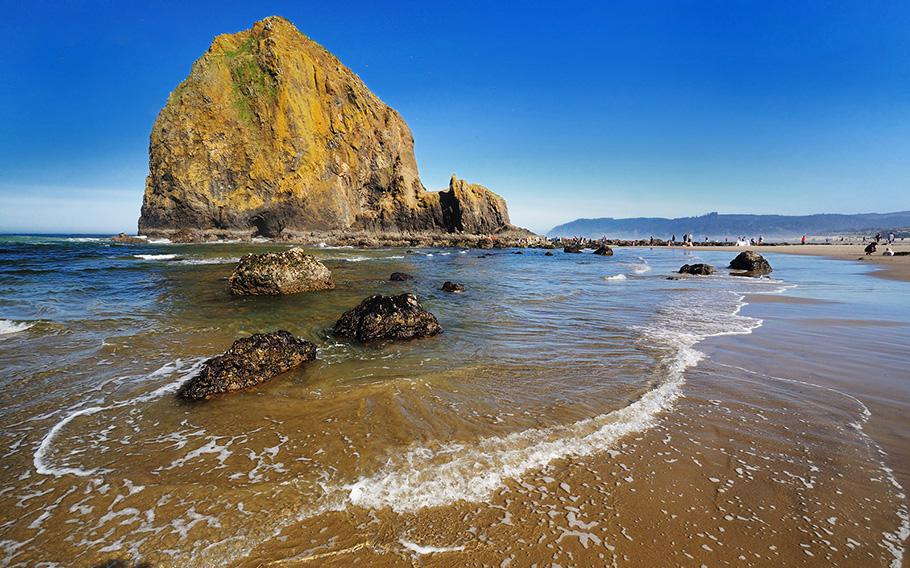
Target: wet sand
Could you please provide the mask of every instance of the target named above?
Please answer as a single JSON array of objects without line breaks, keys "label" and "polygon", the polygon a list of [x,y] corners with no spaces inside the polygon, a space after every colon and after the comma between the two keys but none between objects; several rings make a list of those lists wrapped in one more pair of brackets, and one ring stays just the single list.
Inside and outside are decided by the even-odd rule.
[{"label": "wet sand", "polygon": [[[860,261],[874,265],[876,270],[871,273],[878,277],[903,281],[910,281],[910,255],[886,257],[882,255],[886,245],[879,246],[877,252],[867,256],[864,251],[866,243],[858,244],[820,244],[740,247],[724,246],[697,246],[686,249],[694,252],[708,250],[730,252],[746,250],[753,250],[760,253],[775,253],[801,255],[819,256],[841,260]],[[894,252],[910,252],[910,242],[900,241],[890,246]]]},{"label": "wet sand", "polygon": [[[256,559],[273,558],[266,566],[347,566],[357,562],[372,566],[773,566],[900,566],[900,548],[906,527],[906,499],[896,480],[908,482],[907,434],[894,410],[908,407],[905,399],[893,405],[869,403],[838,389],[858,378],[848,374],[831,383],[814,375],[810,382],[798,357],[830,357],[831,366],[841,366],[853,356],[845,344],[797,342],[791,355],[775,359],[781,340],[818,333],[822,328],[799,323],[784,335],[773,324],[755,331],[744,350],[741,337],[713,338],[702,346],[710,358],[689,372],[682,399],[652,429],[626,438],[613,449],[587,457],[558,460],[519,481],[510,481],[485,504],[460,504],[408,513],[352,508],[313,519],[283,533],[280,546],[273,541],[252,553]],[[772,313],[757,306],[747,312],[773,318]],[[874,387],[863,395],[876,397],[884,387]],[[240,566],[260,566],[260,560],[248,560]]]},{"label": "wet sand", "polygon": [[[697,249],[617,250],[615,257],[500,251],[482,256],[477,251],[321,250],[339,282],[335,291],[282,298],[230,298],[224,280],[246,245],[149,247],[125,252],[87,245],[67,245],[68,255],[45,253],[42,244],[7,266],[6,292],[24,307],[52,298],[59,311],[16,317],[34,325],[0,341],[3,441],[0,534],[0,565],[71,565],[92,568],[120,560],[123,566],[437,566],[900,566],[910,523],[904,489],[910,482],[906,345],[910,343],[910,314],[905,283],[869,277],[861,264],[775,254],[772,278],[734,278],[725,273],[667,281],[683,262],[701,261],[720,266],[732,253]],[[184,404],[172,395],[203,358],[221,352],[235,338],[278,326],[320,344],[319,361],[248,390],[198,405]],[[414,290],[441,321],[445,334],[423,341],[365,347],[334,341],[325,332],[339,314],[371,293]],[[437,288],[445,278],[466,282],[465,294],[448,295]],[[392,270],[416,274],[409,283],[389,283]]]}]

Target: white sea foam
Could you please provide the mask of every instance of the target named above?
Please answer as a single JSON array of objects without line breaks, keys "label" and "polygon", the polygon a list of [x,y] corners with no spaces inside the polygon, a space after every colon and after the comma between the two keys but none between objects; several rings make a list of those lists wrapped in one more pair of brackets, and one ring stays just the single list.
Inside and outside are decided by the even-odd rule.
[{"label": "white sea foam", "polygon": [[444,443],[436,447],[413,446],[401,455],[392,457],[381,471],[342,488],[348,492],[348,500],[355,505],[371,508],[389,507],[398,512],[413,512],[423,508],[445,505],[460,500],[475,502],[484,501],[508,479],[519,479],[525,472],[543,467],[554,460],[571,456],[586,456],[606,450],[626,435],[646,430],[655,424],[660,413],[669,410],[679,396],[686,370],[699,362],[704,355],[693,347],[705,338],[712,336],[750,333],[761,324],[761,320],[739,316],[738,312],[744,304],[742,296],[737,295],[732,303],[716,302],[694,302],[689,298],[672,303],[657,314],[654,325],[640,329],[643,340],[671,349],[672,355],[661,367],[663,381],[627,407],[567,425],[525,430],[507,435],[483,438],[473,444]]},{"label": "white sea foam", "polygon": [[34,322],[17,322],[9,320],[0,320],[0,335],[3,335],[17,333],[24,331],[30,328],[34,325]]},{"label": "white sea foam", "polygon": [[40,443],[33,456],[33,464],[37,473],[44,475],[51,475],[57,477],[69,474],[82,477],[86,477],[101,472],[98,468],[87,469],[82,467],[69,467],[65,466],[57,467],[50,463],[49,455],[54,441],[65,427],[75,419],[81,416],[93,415],[103,411],[130,406],[150,401],[170,393],[176,392],[180,385],[197,371],[202,362],[202,358],[191,362],[177,360],[167,364],[147,375],[146,379],[154,379],[160,376],[181,372],[180,377],[152,391],[133,398],[105,405],[98,405],[74,409],[52,426]]},{"label": "white sea foam", "polygon": [[407,549],[412,551],[419,555],[452,552],[463,551],[465,546],[441,547],[420,545],[404,539],[400,539],[399,543]]},{"label": "white sea foam", "polygon": [[148,242],[152,244],[172,244],[172,240],[165,238],[158,238],[156,239],[148,239]]},{"label": "white sea foam", "polygon": [[110,240],[108,238],[92,237],[69,237],[64,240],[71,242],[81,243],[90,242],[97,242]]},{"label": "white sea foam", "polygon": [[637,257],[640,263],[632,264],[632,272],[635,274],[643,274],[651,271],[651,267],[646,260],[642,257]]},{"label": "white sea foam", "polygon": [[355,256],[353,257],[346,257],[342,260],[344,260],[347,262],[360,262],[370,260],[370,258],[369,257],[361,256]]},{"label": "white sea foam", "polygon": [[218,257],[216,258],[207,258],[185,259],[177,261],[176,264],[191,265],[202,265],[225,264],[231,264],[239,262],[239,257]]},{"label": "white sea foam", "polygon": [[160,261],[173,260],[179,256],[175,254],[137,254],[132,257],[144,260],[149,260]]},{"label": "white sea foam", "polygon": [[604,280],[609,281],[622,281],[627,279],[626,275],[624,274],[616,274],[618,275],[613,275],[604,277]]}]

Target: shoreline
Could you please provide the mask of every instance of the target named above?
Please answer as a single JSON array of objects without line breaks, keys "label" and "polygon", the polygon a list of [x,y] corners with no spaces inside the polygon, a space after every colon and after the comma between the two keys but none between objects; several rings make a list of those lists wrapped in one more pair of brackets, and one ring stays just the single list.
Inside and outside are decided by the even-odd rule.
[{"label": "shoreline", "polygon": [[[891,280],[910,282],[910,255],[885,257],[881,253],[886,245],[879,246],[879,252],[866,256],[863,250],[864,245],[860,244],[846,245],[811,244],[803,245],[760,245],[743,247],[706,245],[698,245],[691,247],[660,247],[663,248],[685,250],[700,250],[738,252],[749,250],[757,252],[761,254],[770,253],[810,256],[817,256],[844,261],[863,262],[875,266],[870,275]],[[910,242],[899,242],[890,246],[894,252],[910,252]],[[625,248],[659,248],[638,246]]]}]

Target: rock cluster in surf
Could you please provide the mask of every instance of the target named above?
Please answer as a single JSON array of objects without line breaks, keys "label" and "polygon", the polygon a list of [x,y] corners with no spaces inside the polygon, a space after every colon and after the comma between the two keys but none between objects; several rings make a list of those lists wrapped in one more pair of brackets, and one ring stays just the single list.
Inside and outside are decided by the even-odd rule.
[{"label": "rock cluster in surf", "polygon": [[714,266],[702,263],[698,263],[696,264],[686,264],[681,267],[678,272],[680,274],[703,275],[709,275],[714,274],[716,270]]},{"label": "rock cluster in surf", "polygon": [[200,372],[183,384],[178,393],[183,399],[194,400],[208,399],[217,395],[239,390],[260,384],[271,378],[301,365],[316,358],[316,346],[312,343],[298,338],[286,331],[280,331],[264,334],[257,334],[235,341],[224,354],[205,361]]},{"label": "rock cluster in surf", "polygon": [[766,274],[773,271],[768,261],[761,255],[753,251],[743,251],[732,260],[729,265],[731,269],[744,271],[753,274]]},{"label": "rock cluster in surf", "polygon": [[335,336],[353,339],[363,343],[380,340],[393,340],[410,339],[430,336],[442,333],[442,328],[434,315],[423,308],[415,295],[408,293],[395,296],[372,295],[356,307],[344,313],[336,323],[332,331]]},{"label": "rock cluster in surf", "polygon": [[283,252],[244,256],[229,278],[229,288],[233,295],[279,295],[334,288],[330,270],[317,260],[314,256],[307,254],[300,248],[293,248]]}]

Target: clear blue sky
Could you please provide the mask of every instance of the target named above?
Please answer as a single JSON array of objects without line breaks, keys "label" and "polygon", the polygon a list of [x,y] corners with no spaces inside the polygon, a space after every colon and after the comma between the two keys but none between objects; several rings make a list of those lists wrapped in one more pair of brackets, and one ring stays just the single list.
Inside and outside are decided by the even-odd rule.
[{"label": "clear blue sky", "polygon": [[681,216],[713,211],[798,214],[818,212],[879,212],[910,209],[910,2],[835,2],[549,2],[543,3],[423,2],[59,2],[3,0],[0,65],[0,231],[135,231],[147,167],[148,136],[158,111],[215,35],[245,29],[266,15],[281,14],[335,54],[405,118],[413,130],[421,176],[428,189],[443,188],[452,172],[506,196],[514,222],[541,231],[578,217]]}]

